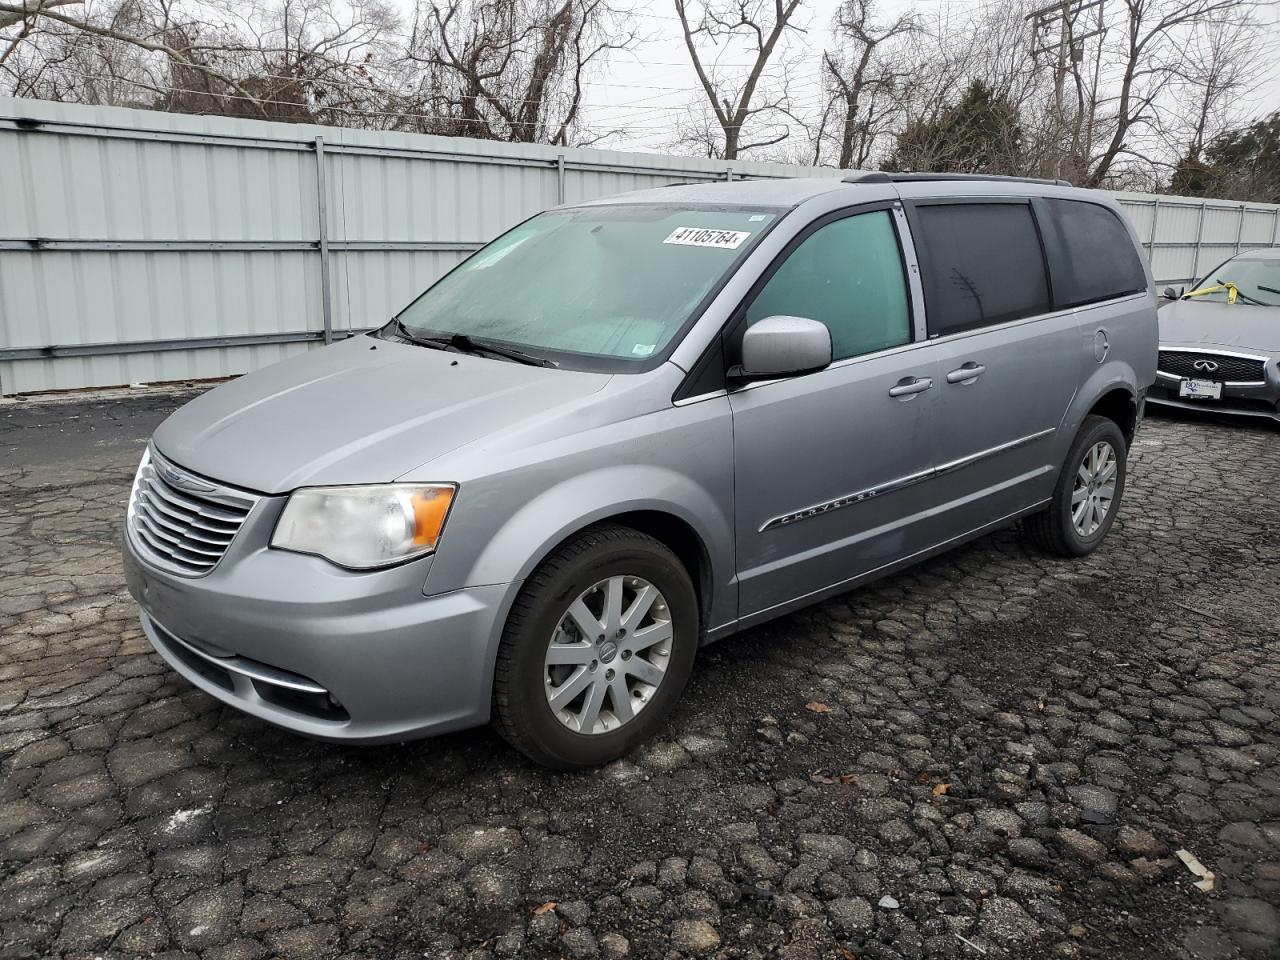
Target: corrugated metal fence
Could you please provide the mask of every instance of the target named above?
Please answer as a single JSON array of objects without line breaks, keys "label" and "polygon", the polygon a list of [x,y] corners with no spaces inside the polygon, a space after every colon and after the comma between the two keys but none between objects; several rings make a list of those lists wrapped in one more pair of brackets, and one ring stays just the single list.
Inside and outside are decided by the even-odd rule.
[{"label": "corrugated metal fence", "polygon": [[[0,392],[9,393],[236,374],[381,322],[470,251],[520,220],[548,206],[672,182],[742,177],[839,176],[836,170],[525,145],[0,99]],[[1243,247],[1277,245],[1280,207],[1121,193],[1119,198],[1148,244],[1161,282],[1185,280]]]}]

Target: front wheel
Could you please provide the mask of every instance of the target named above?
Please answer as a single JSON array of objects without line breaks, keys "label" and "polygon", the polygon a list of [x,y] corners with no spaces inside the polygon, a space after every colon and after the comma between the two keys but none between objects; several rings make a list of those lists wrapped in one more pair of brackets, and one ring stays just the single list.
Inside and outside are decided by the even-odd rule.
[{"label": "front wheel", "polygon": [[538,763],[561,769],[585,768],[617,759],[651,736],[671,712],[690,675],[698,641],[698,600],[688,573],[677,557],[660,542],[631,528],[609,525],[588,529],[550,555],[527,581],[508,619],[498,653],[494,692],[495,727],[506,740]]},{"label": "front wheel", "polygon": [[1119,426],[1108,418],[1092,415],[1087,417],[1069,452],[1049,506],[1024,520],[1024,529],[1035,544],[1048,552],[1067,557],[1082,557],[1094,551],[1100,544],[1113,524],[1123,494],[1127,468],[1127,444]]}]

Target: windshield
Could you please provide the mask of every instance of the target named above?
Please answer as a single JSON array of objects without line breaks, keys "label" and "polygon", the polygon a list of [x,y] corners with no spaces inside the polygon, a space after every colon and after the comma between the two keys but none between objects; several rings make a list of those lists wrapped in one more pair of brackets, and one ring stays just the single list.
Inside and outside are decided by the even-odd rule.
[{"label": "windshield", "polygon": [[[1192,298],[1218,302],[1227,302],[1232,298],[1238,304],[1280,306],[1280,259],[1263,259],[1238,257],[1227,261],[1205,276],[1199,283],[1197,289],[1188,293]],[[1236,297],[1230,298],[1231,291],[1225,284],[1233,284],[1236,290]]]},{"label": "windshield", "polygon": [[423,336],[459,334],[513,345],[528,353],[572,360],[574,355],[605,359],[609,368],[622,369],[660,353],[778,217],[778,210],[646,204],[583,207],[540,214],[492,242],[433,285],[396,318],[414,335]]}]

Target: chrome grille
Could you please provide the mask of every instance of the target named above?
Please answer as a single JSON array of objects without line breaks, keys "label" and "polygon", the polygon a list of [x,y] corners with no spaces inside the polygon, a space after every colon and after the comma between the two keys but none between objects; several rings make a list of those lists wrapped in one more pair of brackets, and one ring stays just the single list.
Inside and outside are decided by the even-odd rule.
[{"label": "chrome grille", "polygon": [[255,495],[230,489],[187,473],[150,450],[144,456],[137,472],[129,505],[127,526],[134,545],[145,558],[162,568],[184,576],[196,577],[209,573],[222,558],[258,499]]},{"label": "chrome grille", "polygon": [[[1164,350],[1159,352],[1159,370],[1171,376],[1229,382],[1256,382],[1265,380],[1265,359],[1218,353]],[[1203,369],[1212,365],[1213,369]],[[1197,362],[1202,366],[1197,369]]]}]

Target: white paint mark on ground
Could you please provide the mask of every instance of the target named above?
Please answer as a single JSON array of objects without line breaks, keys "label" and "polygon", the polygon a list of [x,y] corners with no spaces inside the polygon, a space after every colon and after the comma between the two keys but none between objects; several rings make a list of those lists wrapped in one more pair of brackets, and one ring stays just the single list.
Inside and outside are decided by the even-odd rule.
[{"label": "white paint mark on ground", "polygon": [[165,832],[172,833],[189,823],[195,818],[210,813],[213,805],[208,804],[202,807],[183,810],[179,810],[172,814],[163,827]]}]

